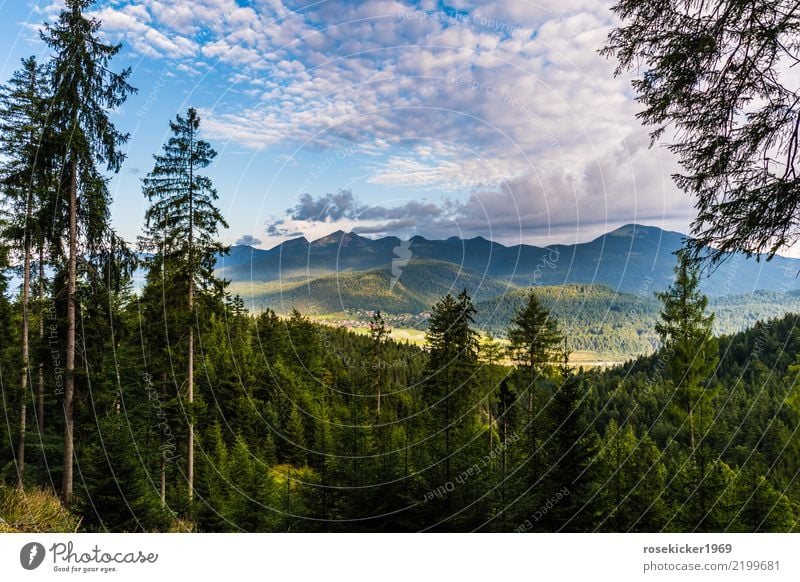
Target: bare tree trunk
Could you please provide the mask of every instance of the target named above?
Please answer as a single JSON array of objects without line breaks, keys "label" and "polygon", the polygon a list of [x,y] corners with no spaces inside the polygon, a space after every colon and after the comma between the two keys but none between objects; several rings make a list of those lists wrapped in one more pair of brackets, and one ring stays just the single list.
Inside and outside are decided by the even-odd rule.
[{"label": "bare tree trunk", "polygon": [[160,463],[160,497],[161,505],[163,508],[166,504],[166,451],[162,451]]},{"label": "bare tree trunk", "polygon": [[492,455],[491,457],[493,446],[492,423],[492,419],[491,400],[487,395],[488,424],[489,428],[488,433],[489,431],[489,451],[488,451],[490,462],[491,464]]},{"label": "bare tree trunk", "polygon": [[408,457],[409,453],[409,440],[408,433],[407,424],[404,419],[403,429],[404,427],[404,477],[408,477],[409,473],[409,461]]},{"label": "bare tree trunk", "polygon": [[66,357],[66,376],[64,402],[63,402],[65,422],[62,488],[62,503],[66,506],[71,502],[73,487],[73,457],[74,453],[73,434],[74,415],[73,411],[76,320],[77,253],[77,161],[72,159],[69,198],[69,248],[68,271],[67,322]]},{"label": "bare tree trunk", "polygon": [[[193,323],[189,330],[188,347],[188,397],[189,411],[188,434],[188,449],[187,453],[188,465],[187,469],[188,491],[188,496],[191,501],[193,497],[194,463],[193,453],[194,445],[193,392]],[[190,314],[192,302],[190,298]]]},{"label": "bare tree trunk", "polygon": [[527,412],[529,425],[528,430],[530,437],[530,444],[532,448],[531,453],[531,459],[532,471],[534,482],[538,477],[539,470],[538,463],[538,452],[537,445],[538,436],[534,420],[534,408],[536,404],[535,397],[536,371],[534,363],[533,346],[530,355],[531,379],[531,384],[528,391],[528,395]]},{"label": "bare tree trunk", "polygon": [[22,309],[22,344],[21,348],[22,354],[20,389],[19,419],[17,453],[17,465],[18,483],[21,489],[24,484],[26,427],[27,423],[27,400],[29,365],[29,309],[30,287],[31,251],[29,240],[30,235],[28,230],[32,213],[32,204],[31,195],[29,194],[26,212],[26,223],[23,242],[24,254],[23,280],[21,305]]},{"label": "bare tree trunk", "polygon": [[380,371],[378,374],[377,397],[377,401],[376,416],[378,417],[380,416],[381,406],[381,382]]},{"label": "bare tree trunk", "polygon": [[493,441],[492,428],[492,409],[491,396],[494,389],[493,378],[493,358],[490,350],[488,357],[489,388],[487,395],[487,406],[489,434],[489,458],[491,464],[491,457]]},{"label": "bare tree trunk", "polygon": [[[163,508],[166,504],[166,450],[162,449],[162,452],[160,464],[160,493],[161,505]],[[162,395],[165,394],[165,389],[167,382],[167,374],[162,372],[161,381],[161,391]]]},{"label": "bare tree trunk", "polygon": [[[501,448],[501,457],[500,461],[501,483],[500,491],[501,497],[501,531],[505,531],[506,518],[507,514],[506,494],[507,488],[507,448]],[[507,403],[503,397],[502,408],[502,421],[500,425],[500,431],[499,438],[502,442],[506,442],[508,435],[508,410]]]},{"label": "bare tree trunk", "polygon": [[377,398],[376,417],[380,418],[381,404],[381,384],[383,380],[382,367],[383,369],[383,352],[381,342],[382,341],[379,337],[378,350],[378,356],[377,387]]},{"label": "bare tree trunk", "polygon": [[[40,342],[44,343],[44,248],[42,244],[39,249],[39,277],[38,288],[39,310],[39,334]],[[40,361],[38,365],[37,409],[38,430],[41,438],[43,434],[45,425],[44,404],[44,361]]]}]

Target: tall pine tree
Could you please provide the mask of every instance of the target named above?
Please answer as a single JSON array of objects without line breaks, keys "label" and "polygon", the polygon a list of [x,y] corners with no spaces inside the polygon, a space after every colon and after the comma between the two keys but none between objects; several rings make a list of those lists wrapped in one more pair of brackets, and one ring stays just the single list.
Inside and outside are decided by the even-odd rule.
[{"label": "tall pine tree", "polygon": [[369,323],[370,336],[373,341],[372,350],[372,358],[375,371],[376,393],[376,417],[380,417],[381,409],[381,402],[382,386],[384,382],[384,369],[386,365],[384,358],[384,345],[389,337],[391,330],[386,324],[380,310],[377,310]]},{"label": "tall pine tree", "polygon": [[190,108],[185,116],[178,114],[174,122],[170,122],[171,137],[163,147],[163,154],[155,156],[154,168],[143,181],[145,195],[152,204],[145,213],[146,233],[143,240],[145,248],[154,252],[151,268],[163,269],[183,292],[186,313],[187,361],[186,367],[188,440],[187,449],[187,474],[188,498],[192,500],[194,488],[194,383],[195,329],[198,323],[195,303],[197,294],[209,294],[220,297],[224,282],[215,277],[214,272],[217,256],[228,250],[217,238],[220,227],[228,226],[215,204],[218,195],[210,179],[199,172],[210,165],[216,154],[209,143],[198,137],[200,118],[195,109]]},{"label": "tall pine tree", "polygon": [[710,381],[718,360],[718,343],[712,332],[714,316],[705,314],[708,300],[698,289],[698,270],[687,251],[679,250],[674,281],[666,291],[657,294],[663,306],[656,328],[662,342],[661,357],[666,361],[665,372],[673,387],[679,421],[688,433],[689,457],[682,470],[684,492],[688,492],[687,502],[693,509],[691,519],[697,519],[696,528],[702,531],[715,522],[716,516],[709,513],[721,506],[714,502],[720,490],[716,480],[725,477],[730,470],[721,460],[711,458],[708,435],[714,415]]},{"label": "tall pine tree", "polygon": [[659,321],[655,327],[663,345],[661,353],[666,362],[665,371],[675,387],[678,404],[685,415],[688,427],[690,449],[694,450],[696,446],[696,435],[695,418],[698,413],[703,414],[704,419],[708,417],[708,401],[705,386],[718,361],[718,344],[712,333],[714,314],[705,314],[708,298],[699,291],[698,272],[687,252],[682,250],[677,253],[674,281],[667,290],[656,295],[663,305]]},{"label": "tall pine tree", "polygon": [[23,265],[20,297],[21,323],[21,354],[19,396],[18,437],[16,455],[18,483],[22,486],[24,478],[28,391],[30,372],[30,302],[32,254],[35,245],[41,245],[43,216],[41,210],[51,182],[51,161],[47,144],[47,111],[45,89],[45,72],[33,56],[23,60],[21,69],[15,72],[7,85],[0,89],[0,145],[5,155],[0,169],[0,183],[4,196],[6,218],[3,235],[21,256]]},{"label": "tall pine tree", "polygon": [[454,493],[448,493],[441,508],[444,513],[431,518],[439,519],[449,528],[456,527],[456,521],[467,517],[463,512],[453,515],[458,508],[453,501],[468,499],[467,491],[474,486],[474,481],[465,483],[455,489],[454,481],[461,471],[470,466],[471,449],[477,449],[480,443],[475,439],[478,428],[477,423],[478,397],[476,388],[478,377],[478,345],[477,333],[472,327],[476,311],[467,290],[463,290],[456,298],[449,294],[433,307],[426,339],[430,354],[424,385],[423,400],[429,421],[430,438],[428,462],[431,466],[428,486],[431,491],[439,487],[453,488]]},{"label": "tall pine tree", "polygon": [[[104,236],[108,218],[109,195],[106,182],[99,174],[98,164],[105,164],[110,171],[118,172],[125,157],[120,148],[129,136],[118,131],[109,117],[109,111],[122,105],[129,94],[136,90],[128,84],[130,68],[116,74],[110,67],[110,61],[119,52],[121,45],[106,44],[101,37],[99,21],[82,13],[93,3],[89,0],[66,0],[65,8],[61,11],[55,25],[46,24],[41,36],[54,53],[49,70],[53,105],[51,119],[63,146],[64,175],[67,179],[69,218],[67,252],[67,325],[66,336],[64,414],[65,421],[62,502],[67,505],[71,500],[73,488],[75,367],[78,260],[84,242],[91,246]],[[83,241],[79,241],[79,234],[83,234]]]},{"label": "tall pine tree", "polygon": [[538,426],[540,416],[537,412],[537,386],[545,374],[550,371],[557,357],[559,347],[563,339],[558,327],[558,323],[542,305],[535,292],[531,290],[527,302],[518,312],[512,321],[508,330],[509,354],[517,364],[525,391],[525,406],[527,415],[526,436],[530,459],[530,480],[536,482],[540,476],[540,457],[539,453],[540,437]]}]

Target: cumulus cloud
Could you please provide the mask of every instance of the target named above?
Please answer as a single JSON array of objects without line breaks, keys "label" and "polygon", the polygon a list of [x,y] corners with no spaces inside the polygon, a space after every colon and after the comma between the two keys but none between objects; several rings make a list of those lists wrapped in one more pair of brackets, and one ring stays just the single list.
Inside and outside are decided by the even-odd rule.
[{"label": "cumulus cloud", "polygon": [[142,55],[150,57],[168,57],[177,58],[190,57],[196,54],[199,47],[195,40],[179,35],[169,35],[151,24],[152,17],[146,5],[126,5],[118,9],[107,7],[89,14],[102,22],[104,34],[114,34],[129,43],[132,49]]},{"label": "cumulus cloud", "polygon": [[317,198],[313,197],[307,193],[301,195],[298,203],[286,211],[291,219],[298,221],[337,221],[343,218],[355,218],[358,213],[358,207],[351,191],[347,190],[341,190],[334,194],[329,193]]},{"label": "cumulus cloud", "polygon": [[238,239],[236,240],[235,245],[239,245],[256,246],[261,245],[263,241],[260,239],[252,235],[248,234],[247,235],[243,235]]},{"label": "cumulus cloud", "polygon": [[341,190],[335,193],[329,193],[316,197],[306,193],[301,195],[296,205],[286,211],[287,217],[274,219],[268,224],[265,232],[269,237],[286,236],[300,232],[310,224],[318,223],[343,227],[360,233],[383,233],[409,231],[429,221],[441,218],[451,211],[435,203],[424,200],[409,200],[393,206],[375,205],[366,205],[359,202],[350,190]]},{"label": "cumulus cloud", "polygon": [[[234,0],[118,1],[100,12],[106,29],[129,40],[137,52],[173,59],[179,67],[195,69],[199,60],[228,81],[235,99],[222,99],[202,111],[205,135],[256,150],[291,146],[300,154],[305,150],[358,151],[347,159],[355,175],[362,176],[364,187],[398,187],[419,197],[391,206],[358,202],[349,189],[314,197],[309,193],[266,226],[268,237],[349,225],[363,233],[481,234],[507,240],[573,229],[578,236],[634,220],[686,225],[692,212],[688,199],[669,181],[676,164],[670,152],[648,148],[648,136],[636,119],[638,108],[629,91],[629,78],[613,76],[613,64],[596,54],[615,22],[606,2],[591,0],[536,1],[506,0],[458,0],[451,11],[432,1],[302,2],[291,0],[257,0],[244,7]],[[425,201],[421,197],[436,193],[452,197],[451,203]]]},{"label": "cumulus cloud", "polygon": [[406,220],[422,217],[438,217],[442,215],[444,211],[441,207],[434,203],[421,200],[420,201],[412,200],[398,206],[390,207],[386,207],[378,205],[366,207],[361,210],[357,217],[363,220]]},{"label": "cumulus cloud", "polygon": [[550,244],[563,241],[581,242],[632,221],[655,226],[687,233],[692,204],[688,198],[674,195],[669,176],[675,169],[673,158],[665,150],[649,149],[646,136],[606,153],[578,175],[567,174],[558,167],[546,167],[505,181],[492,188],[475,189],[463,198],[447,198],[437,202],[423,199],[407,200],[393,206],[361,204],[350,190],[316,197],[305,194],[287,216],[270,224],[266,231],[268,236],[285,236],[302,232],[320,236],[339,229],[375,236],[393,235],[404,239],[416,235],[433,238],[486,236],[507,244],[523,243]]}]

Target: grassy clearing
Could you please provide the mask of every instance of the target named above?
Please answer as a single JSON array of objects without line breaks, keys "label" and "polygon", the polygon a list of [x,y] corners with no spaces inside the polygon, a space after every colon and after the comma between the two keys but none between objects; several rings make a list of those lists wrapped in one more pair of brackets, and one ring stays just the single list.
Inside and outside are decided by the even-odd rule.
[{"label": "grassy clearing", "polygon": [[0,532],[7,533],[31,533],[36,532],[59,533],[71,533],[77,531],[80,525],[80,519],[69,511],[63,508],[59,500],[52,492],[36,488],[23,490],[16,487],[0,484]]}]

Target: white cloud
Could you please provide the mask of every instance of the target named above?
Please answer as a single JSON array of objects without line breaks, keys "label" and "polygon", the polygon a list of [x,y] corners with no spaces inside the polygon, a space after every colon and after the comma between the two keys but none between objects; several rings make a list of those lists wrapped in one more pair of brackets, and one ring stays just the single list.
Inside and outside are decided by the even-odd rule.
[{"label": "white cloud", "polygon": [[[471,191],[454,215],[465,226],[490,221],[507,232],[521,220],[554,225],[573,220],[598,222],[664,216],[683,221],[692,213],[687,200],[668,180],[675,163],[668,152],[647,149],[647,134],[636,121],[637,104],[628,96],[628,79],[613,77],[613,64],[596,54],[614,21],[607,4],[589,0],[494,1],[462,0],[448,4],[466,13],[443,12],[434,2],[423,2],[416,8],[398,1],[295,3],[285,0],[258,0],[243,8],[233,0],[145,0],[115,3],[99,12],[107,31],[121,35],[141,54],[174,58],[180,71],[200,59],[221,73],[212,80],[226,79],[236,87],[235,97],[202,111],[205,133],[211,138],[232,141],[253,149],[292,145],[299,148],[340,150],[353,144],[373,158],[357,169],[367,183],[449,192]],[[215,89],[221,96],[230,87],[222,86]]]},{"label": "white cloud", "polygon": [[102,29],[105,34],[114,34],[129,43],[133,50],[145,56],[179,58],[190,57],[196,54],[198,50],[198,44],[191,39],[178,35],[170,35],[149,24],[151,18],[144,5],[126,6],[121,9],[115,9],[108,7],[89,14],[102,22]]}]

